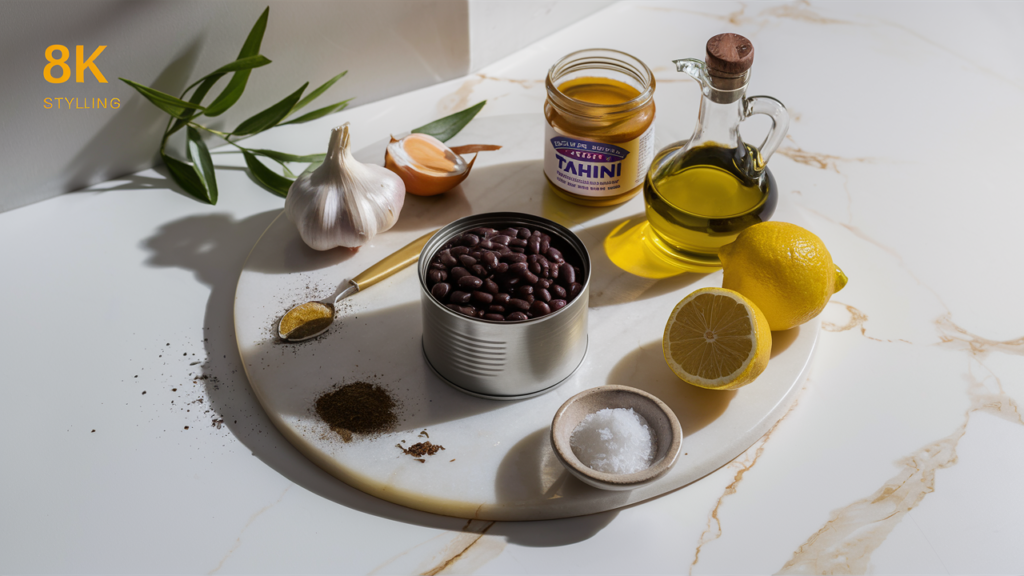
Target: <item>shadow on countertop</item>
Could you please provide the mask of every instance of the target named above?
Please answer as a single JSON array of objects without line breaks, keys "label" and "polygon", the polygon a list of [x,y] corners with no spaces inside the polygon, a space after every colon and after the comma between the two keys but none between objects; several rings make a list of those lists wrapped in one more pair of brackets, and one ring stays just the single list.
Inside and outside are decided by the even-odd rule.
[{"label": "shadow on countertop", "polygon": [[[291,481],[324,498],[357,511],[401,522],[450,531],[469,531],[469,526],[464,519],[446,517],[415,510],[387,502],[354,489],[317,467],[286,440],[273,425],[257,400],[246,377],[235,339],[233,312],[236,286],[241,268],[254,244],[281,212],[273,209],[238,221],[221,213],[182,218],[164,225],[142,243],[150,254],[145,264],[154,267],[173,267],[191,271],[199,282],[211,289],[206,306],[203,331],[200,335],[207,357],[197,378],[205,385],[210,410],[253,455]],[[497,522],[486,531],[490,536],[502,536],[509,542],[525,546],[561,546],[589,539],[610,523],[618,513],[613,511],[581,517],[537,522]]]}]

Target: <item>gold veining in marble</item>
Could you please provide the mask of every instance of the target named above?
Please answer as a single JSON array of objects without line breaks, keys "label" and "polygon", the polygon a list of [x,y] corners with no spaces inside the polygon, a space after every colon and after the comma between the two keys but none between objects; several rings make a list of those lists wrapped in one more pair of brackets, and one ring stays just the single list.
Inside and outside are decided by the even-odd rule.
[{"label": "gold veining in marble", "polygon": [[754,22],[754,18],[745,17],[747,6],[745,3],[741,3],[739,9],[728,14],[720,14],[667,6],[640,6],[647,10],[668,12],[692,14],[712,19],[724,21],[734,26],[740,26]]},{"label": "gold veining in marble", "polygon": [[973,356],[981,358],[994,351],[1015,355],[1024,355],[1024,337],[1010,340],[998,341],[985,338],[972,334],[954,323],[948,313],[934,321],[939,331],[939,338],[943,347],[963,350],[968,352]]},{"label": "gold veining in marble", "polygon": [[866,335],[866,330],[863,324],[868,320],[868,316],[856,308],[850,305],[844,304],[835,300],[831,300],[828,304],[833,304],[845,307],[850,315],[850,320],[844,325],[840,326],[832,322],[826,321],[822,321],[822,328],[827,331],[834,332],[841,332],[850,330],[859,327],[862,335]]},{"label": "gold veining in marble", "polygon": [[540,80],[526,79],[514,79],[488,75],[484,74],[478,74],[479,77],[486,80],[516,84],[525,89],[530,89],[534,87],[544,85],[545,80],[541,79]]},{"label": "gold veining in marble", "polygon": [[[438,105],[439,112],[443,114],[450,114],[467,108],[472,103],[474,92],[479,85],[486,81],[501,82],[514,84],[526,89],[544,85],[544,80],[512,79],[478,73],[467,77],[463,83],[452,93],[440,99]],[[489,97],[490,102],[502,97],[502,96]]]},{"label": "gold veining in marble", "polygon": [[897,29],[949,55],[966,63],[984,73],[998,80],[1009,84],[1019,89],[1024,88],[1024,86],[971,58],[952,50],[951,49],[904,25],[888,21],[880,21],[881,24]]},{"label": "gold veining in marble", "polygon": [[793,411],[797,406],[809,380],[809,378],[787,411],[768,431],[766,434],[740,456],[733,460],[727,467],[736,469],[733,478],[717,501],[713,509],[709,515],[707,524],[699,539],[689,571],[692,576],[695,567],[698,562],[703,546],[721,537],[723,532],[719,511],[726,497],[736,493],[739,484],[743,479],[746,473],[750,471],[762,455],[766,444],[775,430]]},{"label": "gold veining in marble", "polygon": [[871,340],[879,342],[901,342],[911,344],[913,343],[904,339],[896,339],[896,340],[876,338],[867,334],[865,324],[868,320],[868,316],[854,306],[833,300],[827,304],[843,306],[850,315],[850,319],[843,326],[826,320],[822,320],[822,329],[831,332],[841,332],[859,328],[862,336]]},{"label": "gold veining in marble", "polygon": [[764,16],[794,20],[815,24],[836,25],[847,25],[855,23],[849,21],[825,17],[811,9],[811,3],[806,0],[797,0],[796,2],[772,7],[762,11],[760,15]]},{"label": "gold veining in marble", "polygon": [[[871,555],[878,548],[899,522],[936,489],[936,472],[958,463],[957,445],[965,434],[972,415],[977,412],[987,413],[1012,423],[1024,425],[1024,417],[1016,400],[1006,393],[999,377],[980,361],[983,357],[995,351],[1024,356],[1024,337],[1010,340],[998,341],[971,334],[953,322],[948,314],[935,320],[942,347],[969,353],[968,367],[966,375],[969,404],[961,423],[951,434],[928,444],[897,462],[903,469],[872,494],[831,513],[828,521],[795,551],[791,559],[780,569],[779,574],[863,574],[868,572]],[[980,378],[976,371],[983,369],[986,376]]]},{"label": "gold veining in marble", "polygon": [[[838,226],[840,226],[846,229],[857,237],[871,244],[889,254],[894,258],[899,266],[904,269],[909,276],[919,285],[931,293],[942,307],[947,313],[951,310],[936,290],[921,280],[909,267],[901,255],[894,249],[876,240],[860,229],[852,224],[844,222],[840,222],[823,213],[805,206],[801,206],[804,210]],[[852,202],[848,191],[847,190],[848,202]],[[852,214],[852,210],[848,213]]]},{"label": "gold veining in marble", "polygon": [[869,163],[874,160],[870,158],[847,158],[821,153],[817,153],[804,150],[796,146],[791,147],[780,147],[776,152],[798,163],[824,170],[831,170],[839,174],[838,162],[848,162]]},{"label": "gold veining in marble", "polygon": [[207,574],[214,574],[221,570],[223,566],[230,556],[240,547],[242,534],[251,526],[256,519],[267,511],[281,502],[292,486],[293,485],[289,485],[274,502],[263,507],[259,510],[252,514],[240,532],[232,546],[213,570]]},{"label": "gold veining in marble", "polygon": [[440,99],[438,105],[439,113],[444,114],[450,114],[467,108],[470,104],[471,97],[476,87],[484,81],[483,75],[474,75],[468,77],[460,86],[456,91]]},{"label": "gold veining in marble", "polygon": [[761,11],[756,15],[747,15],[748,4],[742,2],[739,9],[727,14],[719,14],[673,7],[657,6],[643,6],[647,10],[678,12],[692,14],[723,21],[735,26],[757,25],[762,28],[768,24],[768,19],[786,19],[800,21],[808,23],[829,25],[840,24],[846,25],[855,24],[854,22],[825,17],[811,9],[811,3],[806,0],[799,0],[791,3],[772,7]]},{"label": "gold veining in marble", "polygon": [[461,560],[469,560],[471,549],[474,554],[472,566],[459,565],[459,573],[471,573],[501,553],[505,546],[504,539],[486,536],[487,531],[493,527],[495,522],[482,523],[476,520],[469,520],[463,529],[461,534],[457,535],[447,546],[442,559],[435,565],[421,572],[422,576],[432,576],[453,573],[452,567]]}]

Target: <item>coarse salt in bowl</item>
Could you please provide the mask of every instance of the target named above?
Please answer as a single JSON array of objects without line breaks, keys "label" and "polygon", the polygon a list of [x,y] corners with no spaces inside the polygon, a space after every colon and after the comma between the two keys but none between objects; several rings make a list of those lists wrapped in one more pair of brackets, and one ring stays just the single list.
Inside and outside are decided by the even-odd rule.
[{"label": "coarse salt in bowl", "polygon": [[574,396],[565,402],[556,413],[552,423],[550,440],[557,458],[574,476],[594,487],[607,490],[631,490],[650,483],[665,475],[678,459],[683,435],[678,420],[670,408],[653,395],[632,387],[612,385],[589,389]]},{"label": "coarse salt in bowl", "polygon": [[585,416],[570,436],[570,445],[573,452],[584,465],[596,471],[617,474],[627,474],[637,472],[650,467],[654,460],[657,438],[644,417],[638,414],[631,408],[605,408]]}]

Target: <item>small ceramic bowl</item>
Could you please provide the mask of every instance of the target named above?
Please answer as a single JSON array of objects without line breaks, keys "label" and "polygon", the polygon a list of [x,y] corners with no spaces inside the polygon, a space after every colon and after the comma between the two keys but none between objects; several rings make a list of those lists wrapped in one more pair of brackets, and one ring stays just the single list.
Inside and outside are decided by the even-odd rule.
[{"label": "small ceramic bowl", "polygon": [[[568,399],[557,411],[552,423],[550,440],[556,457],[573,475],[589,485],[606,490],[631,490],[653,482],[667,473],[675,463],[680,452],[683,435],[679,421],[669,407],[656,397],[646,392],[630,387],[615,385],[608,385],[587,390]],[[569,439],[585,416],[606,408],[631,408],[646,419],[656,437],[657,445],[653,465],[643,470],[629,474],[615,474],[596,471],[583,464],[572,451]]]}]

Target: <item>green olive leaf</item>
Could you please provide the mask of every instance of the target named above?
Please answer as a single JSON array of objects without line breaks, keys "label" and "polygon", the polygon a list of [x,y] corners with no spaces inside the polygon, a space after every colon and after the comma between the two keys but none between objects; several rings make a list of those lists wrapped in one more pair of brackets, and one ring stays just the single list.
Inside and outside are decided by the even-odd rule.
[{"label": "green olive leaf", "polygon": [[444,142],[455,136],[461,130],[476,116],[486,103],[486,99],[471,107],[412,130],[413,133],[421,133],[433,136],[439,140]]},{"label": "green olive leaf", "polygon": [[187,130],[187,151],[189,160],[193,162],[194,168],[200,179],[206,191],[211,204],[216,204],[218,197],[218,192],[213,163],[208,149],[197,130],[190,126]]},{"label": "green olive leaf", "polygon": [[216,199],[210,197],[199,176],[199,175],[194,167],[171,157],[161,152],[161,157],[164,163],[168,168],[172,179],[189,195],[203,202],[210,204],[216,204]]},{"label": "green olive leaf", "polygon": [[297,163],[312,162],[323,162],[327,154],[295,155],[271,150],[259,149],[247,149],[250,153],[270,158],[279,162],[293,162]]},{"label": "green olive leaf", "polygon": [[262,186],[271,192],[282,197],[286,197],[289,189],[293,181],[274,172],[261,163],[255,155],[243,150],[242,152],[246,163],[254,179]]},{"label": "green olive leaf", "polygon": [[288,115],[290,116],[310,103],[322,94],[340,79],[346,75],[348,71],[343,71],[314,90],[307,95],[294,106]]},{"label": "green olive leaf", "polygon": [[[262,55],[259,54],[249,57],[240,58],[228,64],[223,66],[201,78],[186,88],[184,94],[201,82],[205,83],[210,80],[215,81],[227,73],[242,70],[249,70],[267,65],[273,62]],[[203,91],[204,96],[206,91]]]},{"label": "green olive leaf", "polygon": [[333,113],[345,109],[352,98],[346,100],[318,109],[303,115],[297,118],[280,124],[280,125],[299,124],[311,121]]},{"label": "green olive leaf", "polygon": [[201,78],[191,85],[193,86],[212,77],[220,77],[228,73],[243,70],[249,70],[269,64],[273,62],[261,54],[256,54],[255,56],[243,57],[219,68],[213,72]]},{"label": "green olive leaf", "polygon": [[[252,69],[241,69],[234,72],[231,79],[225,88],[205,110],[204,114],[211,117],[222,114],[239,100],[245,88]],[[258,55],[266,27],[269,14],[269,5],[261,15],[251,30],[238,56],[238,60]]]},{"label": "green olive leaf", "polygon": [[301,97],[308,84],[308,82],[281,101],[249,118],[241,123],[232,133],[235,135],[246,135],[253,134],[274,126],[286,116],[295,104]]},{"label": "green olive leaf", "polygon": [[190,115],[187,111],[192,109],[203,110],[203,107],[198,104],[187,102],[165,93],[123,78],[119,79],[135,89],[152,103],[169,114],[177,118],[185,118]]},{"label": "green olive leaf", "polygon": [[[269,64],[273,62],[260,54],[252,57],[242,58],[224,66],[205,76],[185,89],[182,96],[198,84],[200,85],[189,99],[190,103],[199,104],[215,83],[226,74],[233,71],[251,69]],[[194,112],[189,118],[178,118],[167,134],[173,134],[183,127],[190,120],[201,114],[201,112]]]}]

